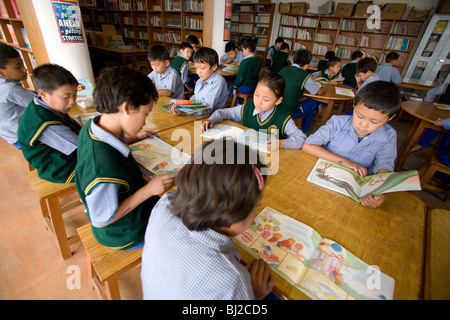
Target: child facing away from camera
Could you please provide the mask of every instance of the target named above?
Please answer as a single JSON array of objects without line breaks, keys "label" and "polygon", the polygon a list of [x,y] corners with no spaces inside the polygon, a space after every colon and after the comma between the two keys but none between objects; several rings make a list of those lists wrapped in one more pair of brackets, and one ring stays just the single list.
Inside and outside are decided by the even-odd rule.
[{"label": "child facing away from camera", "polygon": [[275,282],[269,267],[263,260],[257,259],[250,265],[244,266],[240,261],[240,253],[231,238],[236,236],[247,230],[257,214],[256,210],[262,198],[267,179],[260,171],[265,167],[258,159],[252,165],[249,159],[257,159],[256,153],[248,147],[226,139],[206,142],[194,153],[190,162],[184,166],[178,174],[176,181],[177,190],[164,194],[154,208],[150,217],[145,236],[145,244],[142,256],[141,276],[144,300],[245,300],[262,299],[270,293]]},{"label": "child facing away from camera", "polygon": [[274,53],[272,57],[272,66],[270,67],[270,71],[277,73],[283,68],[291,64],[292,60],[292,56],[289,55],[289,44],[285,43],[283,43],[280,48],[280,50]]},{"label": "child facing away from camera", "polygon": [[[335,115],[323,126],[307,138],[302,148],[303,151],[323,159],[337,163],[353,170],[362,177],[368,175],[392,172],[397,153],[396,143],[397,139],[397,133],[387,122],[393,118],[400,108],[400,92],[396,85],[388,82],[376,81],[367,85],[356,94],[353,115]],[[368,194],[362,199],[361,203],[366,206],[375,208],[382,204],[385,196]]]},{"label": "child facing away from camera", "polygon": [[319,61],[317,67],[318,71],[322,70],[326,70],[328,67],[328,61],[336,56],[334,51],[327,51],[325,55],[325,59]]},{"label": "child facing away from camera", "polygon": [[54,64],[43,64],[33,70],[32,75],[38,95],[29,104],[24,113],[18,129],[18,139],[24,156],[30,165],[36,169],[40,178],[55,183],[68,183],[73,182],[74,174],[77,158],[77,150],[78,136],[81,126],[67,114],[76,103],[78,82],[71,72],[61,66]]},{"label": "child facing away from camera", "polygon": [[101,73],[97,81],[94,91],[94,102],[96,110],[102,114],[87,121],[80,132],[78,148],[78,160],[75,179],[78,193],[86,209],[86,213],[91,223],[91,228],[96,239],[100,244],[119,250],[135,249],[143,246],[145,230],[152,208],[159,199],[158,195],[164,193],[172,186],[176,174],[155,176],[149,183],[144,179],[139,165],[133,156],[128,145],[153,135],[152,131],[141,131],[146,119],[158,97],[155,87],[151,80],[139,71],[129,68],[110,68]]},{"label": "child facing away from camera", "polygon": [[193,49],[191,45],[187,42],[180,43],[180,48],[178,53],[176,57],[170,62],[170,66],[176,70],[180,77],[185,87],[185,91],[191,92],[194,90],[189,83],[189,77],[188,73],[189,69],[189,61],[193,53]]},{"label": "child facing away from camera", "polygon": [[17,131],[22,117],[27,105],[31,102],[35,95],[33,91],[23,88],[21,81],[27,80],[27,71],[20,56],[18,51],[6,44],[0,43],[0,136],[9,143],[20,149],[20,145],[18,142]]},{"label": "child facing away from camera", "polygon": [[281,75],[271,72],[262,74],[254,93],[253,100],[247,101],[245,105],[239,105],[235,107],[218,110],[211,115],[202,125],[203,131],[206,131],[216,123],[228,119],[237,122],[242,122],[243,125],[256,130],[267,130],[269,135],[275,135],[272,139],[266,142],[268,151],[271,152],[281,148],[301,148],[306,137],[304,133],[297,128],[288,111],[283,109],[279,106],[283,99],[283,95],[285,90],[285,81]]},{"label": "child facing away from camera", "polygon": [[343,83],[345,85],[351,86],[353,88],[357,87],[356,86],[356,80],[355,76],[356,72],[356,66],[359,60],[363,59],[363,53],[360,51],[354,51],[352,54],[351,58],[352,60],[343,67],[342,71],[342,75],[345,79]]},{"label": "child facing away from camera", "polygon": [[327,66],[329,66],[325,69],[321,69],[317,71],[312,74],[314,80],[318,77],[322,77],[327,79],[328,80],[328,84],[336,85],[337,84],[337,80],[335,79],[342,79],[342,75],[340,72],[341,67],[342,63],[340,58],[338,57],[330,57],[332,58],[328,59]]},{"label": "child facing away from camera", "polygon": [[382,64],[377,66],[376,73],[380,76],[380,80],[394,83],[395,84],[401,84],[403,81],[399,71],[394,66],[398,60],[400,56],[397,52],[390,52],[390,53],[386,55],[385,63]]},{"label": "child facing away from camera", "polygon": [[272,64],[272,57],[275,52],[279,51],[281,46],[284,42],[284,39],[281,37],[277,37],[279,38],[276,38],[274,45],[270,46],[267,51],[265,61],[265,67],[270,68]]},{"label": "child facing away from camera", "polygon": [[[196,72],[199,77],[195,85],[194,94],[191,98],[191,100],[200,100],[202,104],[212,106],[213,110],[202,110],[188,115],[198,115],[210,113],[216,110],[224,108],[229,95],[227,85],[225,79],[215,71],[217,71],[219,58],[217,52],[213,49],[206,47],[200,47],[196,53],[195,52],[194,61]],[[170,108],[170,112],[174,115],[185,115],[187,114],[177,109],[175,104]]]},{"label": "child facing away from camera", "polygon": [[225,46],[225,54],[220,58],[220,62],[224,64],[232,64],[238,66],[239,66],[240,62],[243,60],[244,56],[243,52],[239,50],[238,49],[235,43],[236,42],[230,41]]},{"label": "child facing away from camera", "polygon": [[373,58],[367,57],[358,61],[355,69],[356,73],[355,75],[358,91],[366,85],[372,82],[381,80],[379,76],[376,72],[377,66],[377,62]]},{"label": "child facing away from camera", "polygon": [[170,66],[170,57],[167,48],[162,45],[153,45],[150,49],[148,55],[148,59],[153,70],[148,76],[155,85],[159,95],[166,96],[176,99],[184,99],[184,86],[180,76],[175,69]]}]

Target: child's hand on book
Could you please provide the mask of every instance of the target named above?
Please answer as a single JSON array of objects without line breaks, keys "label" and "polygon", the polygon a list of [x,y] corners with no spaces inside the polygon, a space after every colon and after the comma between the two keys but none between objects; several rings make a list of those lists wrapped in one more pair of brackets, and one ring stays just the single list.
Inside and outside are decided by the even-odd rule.
[{"label": "child's hand on book", "polygon": [[213,127],[214,125],[214,123],[212,121],[208,120],[207,120],[203,122],[202,125],[202,131],[204,132]]},{"label": "child's hand on book", "polygon": [[260,259],[256,259],[251,265],[246,266],[247,270],[249,270],[253,289],[255,297],[255,299],[260,300],[264,298],[272,291],[274,284],[274,278],[267,263]]},{"label": "child's hand on book", "polygon": [[348,168],[353,170],[354,171],[362,177],[365,177],[367,174],[367,169],[364,167],[356,163],[349,161],[348,161],[345,163],[340,164]]},{"label": "child's hand on book", "polygon": [[272,139],[266,142],[267,151],[269,152],[273,152],[279,149],[280,148],[284,148],[284,140]]},{"label": "child's hand on book", "polygon": [[186,113],[181,111],[177,109],[176,110],[176,106],[174,103],[169,110],[172,114],[178,116],[182,115],[186,115]]},{"label": "child's hand on book", "polygon": [[368,194],[361,199],[361,204],[367,207],[373,208],[377,208],[378,207],[384,202],[384,198],[385,198],[383,194],[381,194],[374,196],[372,194]]},{"label": "child's hand on book", "polygon": [[154,177],[151,181],[147,183],[146,188],[148,188],[149,194],[154,195],[158,195],[162,194],[171,188],[175,179],[177,174],[170,174],[166,175],[158,175]]}]

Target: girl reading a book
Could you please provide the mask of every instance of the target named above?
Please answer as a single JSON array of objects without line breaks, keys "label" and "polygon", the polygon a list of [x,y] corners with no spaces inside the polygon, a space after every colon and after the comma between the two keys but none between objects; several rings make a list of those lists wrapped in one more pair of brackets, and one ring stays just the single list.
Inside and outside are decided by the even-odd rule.
[{"label": "girl reading a book", "polygon": [[[250,265],[244,266],[240,261],[240,254],[231,238],[245,232],[252,223],[257,213],[256,209],[262,198],[267,178],[261,174],[261,169],[265,167],[259,160],[253,150],[230,139],[219,139],[204,143],[192,156],[190,162],[183,167],[176,178],[177,189],[163,195],[153,209],[146,231],[141,273],[144,299],[208,300],[213,299],[229,300],[252,299],[262,299],[271,292],[274,282],[269,266],[262,260],[257,259]],[[251,163],[250,159],[255,159],[255,164]]]},{"label": "girl reading a book", "polygon": [[237,122],[242,122],[242,124],[256,130],[264,130],[274,138],[266,142],[267,147],[267,151],[271,152],[281,148],[301,148],[306,137],[304,133],[298,129],[288,112],[280,108],[279,105],[282,101],[285,88],[285,81],[283,77],[273,72],[263,73],[258,83],[252,100],[248,101],[245,105],[239,105],[233,108],[220,109],[215,111],[202,125],[203,131],[206,131],[216,123],[228,119]]}]

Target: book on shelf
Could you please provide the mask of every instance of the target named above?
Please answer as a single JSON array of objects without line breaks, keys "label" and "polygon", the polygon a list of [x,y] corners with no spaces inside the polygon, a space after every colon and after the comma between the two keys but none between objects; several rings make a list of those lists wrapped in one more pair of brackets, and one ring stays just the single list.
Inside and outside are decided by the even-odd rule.
[{"label": "book on shelf", "polygon": [[10,0],[11,6],[13,10],[14,14],[14,15],[15,16],[10,18],[21,19],[21,16],[18,9],[16,2],[16,0]]},{"label": "book on shelf", "polygon": [[339,193],[349,197],[356,201],[360,202],[363,197],[368,194],[376,195],[389,192],[421,190],[420,181],[417,170],[398,172],[383,173],[362,177],[350,169],[329,161],[324,160],[319,158],[307,179],[308,181]]},{"label": "book on shelf", "polygon": [[264,48],[267,44],[267,38],[259,37],[258,39],[257,37],[257,41],[256,45],[259,46],[264,46]]},{"label": "book on shelf", "polygon": [[37,67],[37,63],[35,59],[33,54],[30,52],[28,52],[29,59],[31,63],[33,69]]},{"label": "book on shelf", "polygon": [[18,45],[18,41],[13,28],[11,24],[6,24],[8,30],[10,34],[12,42],[17,45]]},{"label": "book on shelf", "polygon": [[0,16],[8,18],[8,13],[6,7],[4,3],[4,0],[0,0]]},{"label": "book on shelf", "polygon": [[342,59],[350,59],[351,57],[352,52],[351,50],[343,49],[339,47],[335,47],[334,53],[335,51],[336,56]]},{"label": "book on shelf", "polygon": [[184,27],[187,28],[200,30],[203,29],[203,19],[199,19],[192,17],[188,16],[184,16]]},{"label": "book on shelf", "polygon": [[334,42],[329,34],[326,34],[316,33],[314,39],[319,42],[327,42],[329,43]]},{"label": "book on shelf", "polygon": [[264,25],[256,25],[254,28],[254,33],[258,35],[267,35],[268,29],[269,28]]},{"label": "book on shelf", "polygon": [[181,28],[181,18],[167,18],[167,27],[170,27]]},{"label": "book on shelf", "polygon": [[[176,109],[180,111],[187,113],[185,114],[191,114],[200,111],[207,110],[211,110],[212,108],[212,106],[204,105],[200,104],[198,105],[176,105]],[[171,108],[173,104],[168,104],[166,105],[159,106],[157,107],[164,111],[171,113],[170,112],[170,108]]]},{"label": "book on shelf", "polygon": [[344,35],[339,35],[337,41],[338,44],[347,45],[356,45],[356,39],[352,37],[342,36]]},{"label": "book on shelf", "polygon": [[119,6],[118,4],[118,0],[106,0],[107,9],[114,10],[118,10]]},{"label": "book on shelf", "polygon": [[355,21],[354,21],[343,19],[341,26],[341,30],[344,31],[355,31]]},{"label": "book on shelf", "polygon": [[253,25],[251,24],[239,24],[239,33],[246,33],[251,34],[253,29]]},{"label": "book on shelf", "polygon": [[142,0],[140,1],[133,1],[133,9],[137,11],[143,11],[147,10],[147,5],[146,1],[142,1]]},{"label": "book on shelf", "polygon": [[325,55],[327,51],[329,51],[327,46],[316,44],[318,43],[314,43],[312,51],[313,54],[324,55]]},{"label": "book on shelf", "polygon": [[280,29],[279,35],[283,37],[292,38],[295,36],[295,28],[289,27],[285,27],[281,26]]},{"label": "book on shelf", "polygon": [[331,29],[335,30],[338,29],[338,22],[336,21],[320,21],[320,27],[326,29]]},{"label": "book on shelf", "polygon": [[203,11],[203,0],[185,0],[184,3],[184,11],[190,11],[199,12]]},{"label": "book on shelf", "polygon": [[270,14],[258,14],[255,19],[255,22],[258,23],[266,23],[266,24],[270,23],[270,16],[271,18]]},{"label": "book on shelf", "polygon": [[298,17],[296,16],[282,15],[281,19],[281,23],[282,25],[286,25],[297,26],[298,24]]},{"label": "book on shelf", "polygon": [[235,11],[238,12],[253,12],[253,6],[245,5],[236,5],[235,7]]},{"label": "book on shelf", "polygon": [[415,34],[415,31],[413,26],[408,24],[400,23],[394,23],[392,26],[392,28],[391,33],[402,34],[408,34],[410,35]]},{"label": "book on shelf", "polygon": [[270,207],[266,207],[257,215],[249,229],[232,239],[241,247],[255,257],[264,260],[274,272],[286,280],[297,289],[301,291],[314,300],[392,300],[394,295],[395,279],[378,270],[379,282],[376,288],[368,285],[373,272],[368,272],[374,268],[334,241],[323,237],[313,228]]},{"label": "book on shelf", "polygon": [[303,17],[302,15],[299,20],[299,26],[307,27],[316,28],[318,21],[318,19]]},{"label": "book on shelf", "polygon": [[400,50],[407,51],[409,46],[410,40],[411,39],[392,37],[394,36],[390,36],[386,45],[385,49],[398,50]]},{"label": "book on shelf", "polygon": [[31,49],[31,45],[29,39],[25,30],[25,28],[21,27],[20,29],[22,37],[24,41],[26,48]]},{"label": "book on shelf", "polygon": [[240,13],[240,22],[248,22],[253,23],[253,14],[251,13]]}]

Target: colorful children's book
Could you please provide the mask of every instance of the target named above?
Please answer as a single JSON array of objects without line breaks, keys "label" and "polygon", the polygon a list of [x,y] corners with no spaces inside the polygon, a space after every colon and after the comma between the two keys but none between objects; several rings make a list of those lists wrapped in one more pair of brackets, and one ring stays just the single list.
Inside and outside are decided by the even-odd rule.
[{"label": "colorful children's book", "polygon": [[268,134],[263,131],[257,131],[253,129],[248,129],[244,130],[237,127],[224,124],[217,124],[211,128],[201,134],[202,137],[213,140],[218,139],[229,137],[236,141],[236,142],[248,145],[252,149],[266,153],[268,153],[267,148],[266,142],[274,138],[274,137]]},{"label": "colorful children's book", "polygon": [[446,110],[450,110],[450,105],[438,103],[433,103],[433,105],[439,109]]},{"label": "colorful children's book", "polygon": [[[313,299],[318,300],[393,300],[395,282],[394,279],[372,267],[332,240],[323,238],[312,228],[270,207],[266,207],[255,219],[252,225],[241,234],[235,237],[234,241],[255,257],[262,259],[269,264],[272,270]],[[377,277],[377,282],[373,278],[375,273]]]},{"label": "colorful children's book", "polygon": [[[187,114],[195,113],[196,112],[203,110],[208,110],[213,108],[211,106],[203,105],[177,105],[176,108],[178,110],[186,113]],[[171,108],[173,104],[170,104],[166,105],[158,106],[158,108],[170,113],[170,108]]]},{"label": "colorful children's book", "polygon": [[78,79],[77,98],[77,104],[86,109],[94,106],[93,97],[93,92],[94,88],[92,83],[87,77],[83,77],[83,78]]},{"label": "colorful children's book", "polygon": [[149,179],[156,175],[161,175],[165,174],[178,173],[185,164],[192,158],[187,154],[178,150],[167,143],[156,137],[151,138],[147,138],[134,144],[130,145],[131,152],[138,163],[145,168],[144,173]]},{"label": "colorful children's book", "polygon": [[335,87],[335,93],[341,95],[349,96],[351,97],[355,97],[355,96],[354,92],[350,89],[349,88]]},{"label": "colorful children's book", "polygon": [[88,120],[95,117],[99,115],[101,115],[101,113],[97,112],[92,112],[94,113],[89,113],[77,114],[72,116],[79,124],[83,126]]},{"label": "colorful children's book", "polygon": [[200,100],[195,100],[177,99],[172,99],[168,102],[174,103],[178,105],[200,105],[202,104]]},{"label": "colorful children's book", "polygon": [[238,72],[239,68],[239,67],[231,65],[228,66],[223,68],[222,70],[226,72]]},{"label": "colorful children's book", "polygon": [[413,170],[404,172],[394,172],[371,175],[363,178],[357,173],[350,169],[329,161],[319,159],[307,179],[308,181],[350,197],[359,202],[366,195],[370,193],[375,196],[379,194],[391,192],[421,190],[420,180],[417,170]]}]

